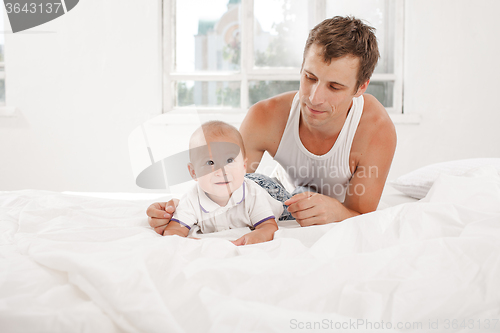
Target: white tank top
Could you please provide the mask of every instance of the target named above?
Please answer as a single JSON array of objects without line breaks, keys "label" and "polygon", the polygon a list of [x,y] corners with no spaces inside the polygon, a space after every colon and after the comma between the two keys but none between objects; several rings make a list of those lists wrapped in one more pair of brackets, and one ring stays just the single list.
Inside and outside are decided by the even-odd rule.
[{"label": "white tank top", "polygon": [[300,102],[299,94],[297,93],[294,98],[288,120],[278,148],[274,158],[284,169],[290,183],[296,187],[301,186],[309,187],[314,191],[337,199],[343,203],[346,194],[347,186],[352,176],[349,166],[349,160],[352,142],[362,114],[364,102],[363,95],[353,99],[353,103],[337,139],[330,151],[323,155],[316,155],[308,151],[302,143],[299,136]]}]

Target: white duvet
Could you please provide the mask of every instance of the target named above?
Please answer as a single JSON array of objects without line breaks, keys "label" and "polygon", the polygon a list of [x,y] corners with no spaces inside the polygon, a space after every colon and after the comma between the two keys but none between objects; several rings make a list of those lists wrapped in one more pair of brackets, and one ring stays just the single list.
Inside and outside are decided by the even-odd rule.
[{"label": "white duvet", "polygon": [[177,237],[160,237],[148,225],[144,210],[151,202],[99,199],[39,191],[8,192],[0,194],[0,332],[308,332],[312,331],[393,332],[500,332],[500,180],[494,169],[482,168],[462,177],[441,175],[424,200],[388,208],[331,225],[300,228],[292,223],[281,226],[273,242],[237,247],[228,241],[246,233],[249,229],[236,229],[222,233],[206,235],[200,240]]}]

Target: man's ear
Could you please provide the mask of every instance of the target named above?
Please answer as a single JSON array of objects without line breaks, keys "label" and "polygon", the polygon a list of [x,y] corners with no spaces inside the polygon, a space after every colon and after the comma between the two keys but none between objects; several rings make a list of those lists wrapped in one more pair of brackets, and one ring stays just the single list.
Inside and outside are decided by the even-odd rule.
[{"label": "man's ear", "polygon": [[370,80],[367,80],[366,82],[359,87],[354,97],[358,97],[364,94],[366,91],[370,82]]},{"label": "man's ear", "polygon": [[194,167],[192,163],[188,163],[188,165],[187,165],[189,173],[194,180],[197,181],[197,179]]}]

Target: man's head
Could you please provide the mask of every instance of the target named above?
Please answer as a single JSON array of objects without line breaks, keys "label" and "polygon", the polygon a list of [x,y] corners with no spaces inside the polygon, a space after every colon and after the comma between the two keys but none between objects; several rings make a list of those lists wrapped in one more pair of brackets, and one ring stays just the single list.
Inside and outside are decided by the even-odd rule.
[{"label": "man's head", "polygon": [[379,58],[379,54],[377,40],[374,31],[375,29],[365,24],[360,20],[353,17],[344,17],[336,16],[320,23],[310,31],[304,50],[304,61],[312,44],[318,46],[320,49],[325,63],[329,64],[332,59],[336,59],[348,56],[359,58],[359,67],[357,75],[357,85],[356,89],[369,80],[374,70]]},{"label": "man's head", "polygon": [[212,200],[223,199],[229,198],[232,193],[242,185],[246,169],[246,161],[244,144],[241,135],[237,129],[233,126],[221,121],[210,121],[205,123],[192,134],[190,141],[190,162],[188,166],[189,171],[193,179],[197,180],[202,190],[206,192]]}]

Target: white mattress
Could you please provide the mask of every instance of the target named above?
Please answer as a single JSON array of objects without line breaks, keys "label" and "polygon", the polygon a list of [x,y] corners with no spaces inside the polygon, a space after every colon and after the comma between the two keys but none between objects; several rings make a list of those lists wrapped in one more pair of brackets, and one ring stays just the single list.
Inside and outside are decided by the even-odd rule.
[{"label": "white mattress", "polygon": [[377,210],[385,209],[386,208],[396,206],[400,204],[417,202],[419,200],[406,195],[393,188],[390,184],[386,184],[381,197]]},{"label": "white mattress", "polygon": [[291,223],[281,225],[272,242],[238,247],[227,241],[249,231],[244,228],[204,236],[201,240],[159,236],[148,226],[145,210],[152,200],[118,200],[31,190],[0,193],[0,332],[295,332],[299,331],[408,332],[499,332],[500,322],[500,177],[486,168],[466,177],[441,176],[425,199],[393,206],[334,224],[301,228]]}]

